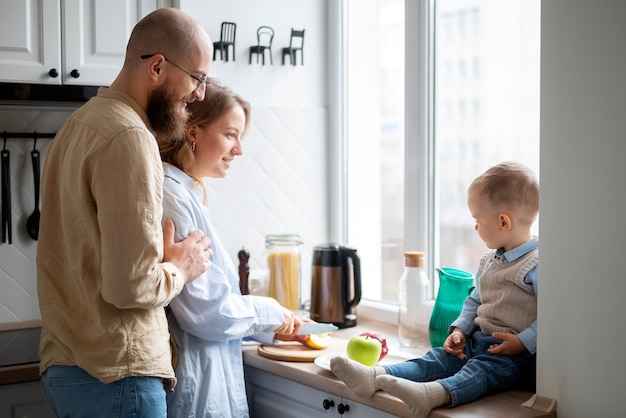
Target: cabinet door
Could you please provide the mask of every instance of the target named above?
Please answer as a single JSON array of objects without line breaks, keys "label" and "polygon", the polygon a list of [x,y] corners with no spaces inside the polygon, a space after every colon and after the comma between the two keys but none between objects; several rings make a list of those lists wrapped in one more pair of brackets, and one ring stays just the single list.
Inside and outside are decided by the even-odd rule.
[{"label": "cabinet door", "polygon": [[64,48],[64,68],[62,76],[64,84],[108,86],[115,78],[123,65],[127,43],[130,37],[131,32],[136,23],[147,14],[156,9],[162,3],[157,0],[109,0],[105,1],[83,0],[63,0],[63,15],[64,21],[62,37]]},{"label": "cabinet door", "polygon": [[[377,409],[369,407],[365,405],[349,400],[343,398],[339,401],[343,404],[343,408],[337,407],[337,416],[341,417],[376,418],[396,418],[396,416],[389,414]],[[338,411],[345,411],[342,416]]]},{"label": "cabinet door", "polygon": [[[19,83],[61,84],[61,35],[60,0],[22,0],[18,1],[1,1],[0,6],[0,81]],[[54,75],[54,70],[58,74],[55,78],[49,74]]]},{"label": "cabinet door", "polygon": [[39,382],[26,383],[0,386],[0,416],[8,418],[54,418],[55,416],[48,404],[42,384]]},{"label": "cabinet door", "polygon": [[339,397],[325,393],[304,385],[246,366],[245,371],[247,391],[251,418],[303,418],[338,417],[337,407],[340,401]]}]

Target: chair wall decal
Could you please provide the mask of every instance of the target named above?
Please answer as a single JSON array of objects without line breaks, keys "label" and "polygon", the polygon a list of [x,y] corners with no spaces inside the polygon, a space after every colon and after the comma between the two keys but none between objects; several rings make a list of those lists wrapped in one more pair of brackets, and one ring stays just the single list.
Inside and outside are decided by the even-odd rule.
[{"label": "chair wall decal", "polygon": [[290,42],[289,47],[282,48],[282,64],[285,65],[285,56],[288,55],[290,59],[290,63],[294,66],[296,65],[297,52],[300,51],[301,63],[303,66],[303,52],[304,34],[305,30],[294,30],[292,27],[291,31]]},{"label": "chair wall decal", "polygon": [[215,61],[217,51],[220,50],[220,59],[227,61],[229,61],[229,48],[232,47],[232,57],[235,62],[235,48],[236,28],[236,24],[232,22],[222,22],[221,27],[220,37],[220,41],[214,42],[214,46],[213,59]]},{"label": "chair wall decal", "polygon": [[269,51],[270,64],[273,64],[272,52],[271,47],[274,35],[274,29],[268,26],[260,26],[257,31],[257,45],[250,47],[249,64],[253,63],[252,62],[252,55],[256,53],[256,62],[259,63],[259,55],[263,56],[262,57],[262,64],[265,65],[265,50]]}]

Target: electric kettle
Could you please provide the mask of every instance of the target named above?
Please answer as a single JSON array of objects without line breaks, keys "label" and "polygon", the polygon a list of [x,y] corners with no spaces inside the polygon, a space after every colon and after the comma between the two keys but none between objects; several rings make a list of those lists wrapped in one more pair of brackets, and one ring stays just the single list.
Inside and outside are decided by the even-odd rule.
[{"label": "electric kettle", "polygon": [[361,295],[360,259],[356,249],[333,243],[329,243],[315,246],[313,250],[312,265],[311,297],[310,302],[310,318],[316,322],[332,323],[340,328],[344,328],[356,326],[356,317],[353,310],[360,301]]}]

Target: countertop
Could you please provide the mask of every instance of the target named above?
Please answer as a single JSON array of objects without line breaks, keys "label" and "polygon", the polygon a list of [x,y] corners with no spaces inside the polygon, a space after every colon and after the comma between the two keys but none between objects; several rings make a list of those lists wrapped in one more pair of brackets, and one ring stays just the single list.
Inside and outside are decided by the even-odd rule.
[{"label": "countertop", "polygon": [[[332,372],[324,370],[313,363],[271,360],[258,354],[258,345],[249,345],[243,347],[243,358],[246,365],[259,369],[316,389],[375,408],[399,417],[412,417],[406,405],[399,399],[383,392],[377,392],[370,398],[364,398],[357,396],[341,381],[336,378]],[[521,406],[521,404],[529,400],[534,393],[521,391],[507,391],[486,396],[473,402],[452,408],[442,407],[434,409],[428,417],[433,418],[464,418],[477,417],[484,418],[488,417],[499,418],[503,416],[521,418],[556,417],[556,412],[549,413]],[[361,321],[356,327],[338,330],[333,332],[333,344],[331,348],[339,351],[343,351],[349,339],[366,331],[379,333],[386,338],[391,353],[401,352],[397,338],[397,327],[372,321]],[[410,353],[418,356],[426,352],[429,347]]]},{"label": "countertop", "polygon": [[[244,363],[247,365],[311,387],[319,390],[375,408],[400,417],[412,417],[406,405],[400,400],[388,394],[379,391],[372,398],[364,398],[357,396],[341,381],[336,378],[332,372],[323,369],[311,362],[278,361],[266,358],[258,354],[258,345],[248,345],[243,348]],[[349,339],[363,332],[377,332],[387,339],[391,352],[398,351],[397,334],[396,328],[384,324],[367,322],[353,327],[339,330],[332,332],[333,342],[333,348],[337,348],[337,351],[343,351]]]},{"label": "countertop", "polygon": [[[40,380],[39,371],[39,361],[34,361],[28,363],[4,366],[0,367],[0,385],[31,382]],[[5,322],[0,324],[0,333],[12,333],[23,331],[27,331],[41,328],[41,320],[27,320],[25,321]],[[37,347],[23,347],[22,350],[38,352],[39,347],[37,343]],[[38,359],[38,355],[34,358]],[[13,350],[17,349],[15,346]],[[9,349],[2,347],[4,349]]]},{"label": "countertop", "polygon": [[[364,398],[357,396],[341,381],[336,378],[332,372],[322,369],[312,362],[296,362],[272,360],[258,355],[258,345],[244,345],[243,350],[243,358],[246,365],[250,366],[343,398],[401,417],[411,417],[408,408],[401,400],[383,392],[377,392],[372,398]],[[487,396],[469,404],[461,405],[454,408],[437,408],[430,413],[430,418],[477,417],[555,417],[556,413],[542,413],[519,405],[529,399],[532,393],[519,391],[510,391]],[[400,353],[396,327],[372,321],[360,321],[359,325],[333,332],[332,350],[343,351],[349,339],[366,331],[379,333],[387,339],[391,353]],[[30,382],[40,380],[38,369],[39,362],[10,366],[0,367],[0,385]],[[41,320],[8,323],[0,323],[0,332],[8,332],[41,328]],[[423,354],[427,348],[410,354],[418,355]]]}]

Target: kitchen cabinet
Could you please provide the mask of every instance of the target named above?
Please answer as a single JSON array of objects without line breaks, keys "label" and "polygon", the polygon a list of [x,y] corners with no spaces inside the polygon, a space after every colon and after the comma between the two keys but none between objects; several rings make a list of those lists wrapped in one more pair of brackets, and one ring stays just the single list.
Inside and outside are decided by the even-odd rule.
[{"label": "kitchen cabinet", "polygon": [[123,64],[126,45],[133,27],[144,16],[157,8],[170,5],[172,1],[164,0],[25,0],[21,1],[3,1],[0,5],[0,82],[105,86],[112,82]]},{"label": "kitchen cabinet", "polygon": [[56,418],[50,407],[47,401],[43,387],[40,381],[35,382],[6,385],[0,385],[0,416],[8,418]]},{"label": "kitchen cabinet", "polygon": [[360,404],[354,401],[342,398],[249,366],[245,366],[245,373],[247,392],[251,418],[261,418],[265,417],[282,418],[352,417],[367,418],[391,418],[395,416],[376,409]]}]

